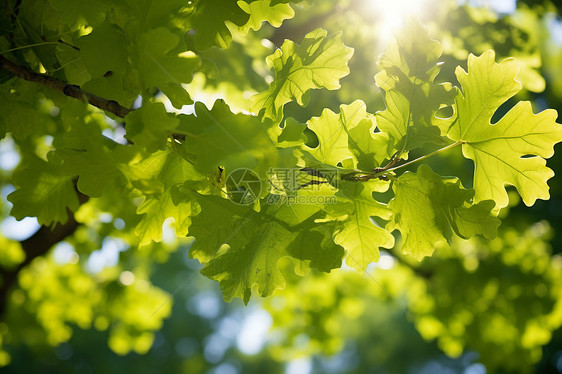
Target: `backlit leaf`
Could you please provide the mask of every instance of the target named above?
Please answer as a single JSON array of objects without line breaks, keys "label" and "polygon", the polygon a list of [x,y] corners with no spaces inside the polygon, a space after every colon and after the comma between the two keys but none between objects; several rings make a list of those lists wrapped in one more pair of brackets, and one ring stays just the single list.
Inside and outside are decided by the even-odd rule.
[{"label": "backlit leaf", "polygon": [[377,113],[377,126],[393,139],[394,149],[402,153],[421,146],[428,142],[438,144],[444,143],[435,113],[439,108],[453,104],[454,91],[450,83],[442,84],[433,83],[440,70],[439,59],[442,53],[442,47],[438,42],[430,38],[427,30],[416,19],[412,18],[407,25],[396,33],[396,39],[379,59],[379,65],[383,70],[374,77],[378,86],[385,91],[386,110]]},{"label": "backlit leaf", "polygon": [[392,185],[396,197],[389,203],[389,207],[393,212],[393,217],[387,228],[391,231],[395,229],[400,230],[403,239],[402,250],[420,260],[424,257],[432,254],[437,244],[451,241],[453,232],[459,236],[466,239],[478,234],[488,239],[494,238],[500,222],[492,212],[495,203],[490,200],[483,201],[473,204],[474,190],[464,189],[458,178],[444,178],[434,173],[429,166],[423,165],[418,168],[417,173],[406,172]]},{"label": "backlit leaf", "polygon": [[191,25],[196,31],[195,47],[199,50],[204,50],[216,45],[221,48],[227,48],[232,40],[232,35],[225,23],[229,21],[240,27],[246,24],[250,16],[239,6],[235,0],[230,1],[214,0],[196,0],[193,5],[193,10],[190,21]]},{"label": "backlit leaf", "polygon": [[516,60],[508,59],[496,64],[494,51],[488,51],[478,57],[471,55],[468,60],[468,73],[458,66],[456,72],[457,78],[462,86],[462,91],[457,94],[456,100],[458,119],[448,128],[448,136],[453,140],[462,142],[463,155],[473,160],[475,165],[474,184],[476,201],[491,199],[495,200],[499,209],[509,204],[505,185],[514,185],[527,206],[533,205],[536,199],[549,199],[547,180],[554,175],[553,171],[546,167],[546,160],[554,154],[554,145],[562,140],[562,126],[556,123],[557,111],[549,109],[534,115],[530,102],[519,102],[503,117],[496,124],[491,124],[491,118],[498,108],[521,89],[521,84],[515,80],[518,70]]},{"label": "backlit leaf", "polygon": [[19,220],[28,217],[37,217],[39,224],[53,226],[57,223],[66,223],[68,219],[67,208],[74,212],[78,207],[78,200],[72,180],[60,166],[45,161],[36,157],[30,157],[22,166],[14,176],[14,183],[19,188],[8,196],[8,200],[14,204],[10,214]]},{"label": "backlit leaf", "polygon": [[260,29],[265,20],[275,27],[279,27],[285,19],[293,18],[294,12],[290,5],[282,3],[278,4],[272,4],[273,0],[256,0],[248,1],[240,0],[238,2],[238,6],[251,16],[248,21],[240,30],[244,35],[251,29],[256,31]]},{"label": "backlit leaf", "polygon": [[[388,207],[374,199],[372,193],[385,191],[388,187],[388,183],[379,181],[370,181],[365,183],[351,182],[343,182],[338,193],[338,203],[344,205],[343,212],[347,212],[347,218],[342,221],[341,226],[334,234],[334,241],[343,247],[346,253],[346,264],[361,271],[365,271],[369,263],[378,261],[380,256],[379,248],[392,248],[394,244],[394,238],[390,233],[372,221],[370,217],[378,217],[388,220],[392,214]],[[342,207],[326,206],[329,212]]]},{"label": "backlit leaf", "polygon": [[267,64],[275,71],[275,77],[268,90],[252,97],[251,110],[257,113],[264,109],[263,116],[278,122],[283,118],[283,106],[290,101],[295,101],[302,106],[306,105],[308,90],[323,88],[334,90],[340,87],[339,80],[349,74],[347,63],[353,54],[353,49],[346,47],[341,41],[341,33],[328,36],[326,30],[318,29],[307,34],[300,45],[288,40],[272,55],[267,58]]}]

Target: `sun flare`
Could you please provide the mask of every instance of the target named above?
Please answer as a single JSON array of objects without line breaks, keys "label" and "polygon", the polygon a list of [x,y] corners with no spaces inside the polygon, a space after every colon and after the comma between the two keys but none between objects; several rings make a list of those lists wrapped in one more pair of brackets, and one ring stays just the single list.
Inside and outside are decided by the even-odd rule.
[{"label": "sun flare", "polygon": [[376,27],[382,41],[386,41],[390,39],[397,28],[403,25],[406,17],[412,15],[418,15],[423,12],[424,9],[432,0],[369,0],[369,8],[379,16],[379,21]]}]

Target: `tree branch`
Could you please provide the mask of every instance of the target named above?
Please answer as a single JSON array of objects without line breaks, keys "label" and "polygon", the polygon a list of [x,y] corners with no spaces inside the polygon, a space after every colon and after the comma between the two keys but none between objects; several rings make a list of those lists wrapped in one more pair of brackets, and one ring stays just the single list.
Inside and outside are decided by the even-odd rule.
[{"label": "tree branch", "polygon": [[[30,237],[20,242],[21,246],[24,251],[26,256],[25,260],[12,270],[0,269],[0,276],[2,282],[0,286],[0,317],[4,314],[9,301],[9,293],[11,289],[17,282],[18,275],[21,270],[27,266],[36,258],[45,254],[57,243],[63,240],[74,233],[74,231],[81,225],[75,219],[71,211],[68,209],[68,221],[64,224],[57,224],[53,230],[46,226],[42,226],[37,232]],[[85,195],[76,190],[80,206],[88,200],[88,196]]]},{"label": "tree branch", "polygon": [[[72,235],[79,225],[71,211],[68,211],[68,221],[64,224],[57,224],[53,230],[44,225],[33,235],[20,243],[26,255],[25,260],[12,270],[0,269],[1,284],[0,289],[0,317],[4,314],[9,301],[9,295],[11,288],[17,283],[18,273],[36,258],[45,254],[57,243]],[[127,108],[112,100],[108,100],[83,90],[79,86],[70,84],[44,74],[36,73],[27,67],[16,64],[0,55],[0,68],[9,72],[22,79],[40,84],[63,93],[67,96],[86,102],[105,111],[112,113],[118,117],[123,118],[134,109]],[[88,196],[81,193],[76,189],[80,205],[88,201]]]},{"label": "tree branch", "polygon": [[114,100],[108,100],[83,90],[78,86],[59,80],[44,74],[37,73],[26,67],[14,63],[0,55],[0,69],[4,69],[18,77],[31,82],[35,82],[59,91],[68,96],[90,104],[105,111],[112,113],[118,117],[123,118],[134,109],[124,107]]}]

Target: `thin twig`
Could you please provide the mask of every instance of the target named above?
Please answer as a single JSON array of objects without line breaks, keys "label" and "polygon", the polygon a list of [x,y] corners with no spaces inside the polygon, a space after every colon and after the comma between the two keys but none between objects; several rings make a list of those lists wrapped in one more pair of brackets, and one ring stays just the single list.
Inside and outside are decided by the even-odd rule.
[{"label": "thin twig", "polygon": [[114,100],[109,100],[98,96],[88,92],[75,85],[56,79],[47,75],[38,73],[33,71],[27,67],[16,64],[0,55],[0,68],[8,71],[18,77],[31,82],[35,82],[59,91],[68,96],[90,104],[105,111],[112,113],[118,117],[123,118],[134,109],[124,107]]},{"label": "thin twig", "polygon": [[456,142],[451,144],[428,154],[415,159],[408,162],[385,170],[385,172],[389,172],[395,170],[405,167],[428,158],[454,147],[459,146],[457,145],[463,144],[463,141],[458,141]]}]

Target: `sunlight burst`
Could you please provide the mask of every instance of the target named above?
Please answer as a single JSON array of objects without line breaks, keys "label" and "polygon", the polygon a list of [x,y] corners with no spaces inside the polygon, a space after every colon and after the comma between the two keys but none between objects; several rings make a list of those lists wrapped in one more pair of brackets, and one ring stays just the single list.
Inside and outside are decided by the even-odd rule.
[{"label": "sunlight burst", "polygon": [[386,41],[390,39],[397,28],[403,25],[406,16],[413,15],[419,15],[431,0],[369,0],[369,6],[379,17],[380,21],[377,25],[377,31],[379,34],[381,40]]}]

